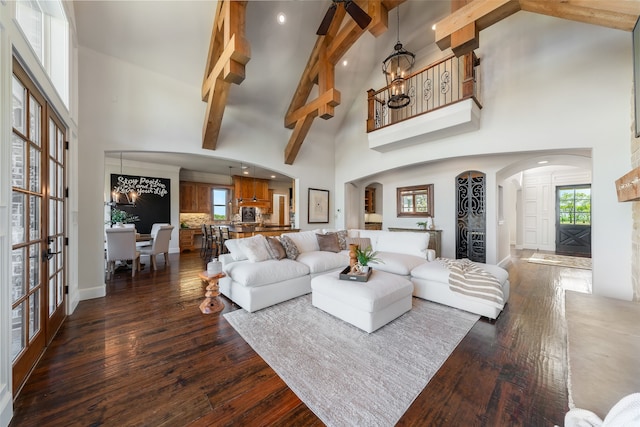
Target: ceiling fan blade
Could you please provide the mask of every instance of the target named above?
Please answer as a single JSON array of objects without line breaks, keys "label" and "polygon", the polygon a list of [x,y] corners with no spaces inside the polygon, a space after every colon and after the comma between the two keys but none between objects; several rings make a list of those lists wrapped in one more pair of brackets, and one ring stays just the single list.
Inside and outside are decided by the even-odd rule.
[{"label": "ceiling fan blade", "polygon": [[337,7],[334,2],[327,11],[317,31],[316,35],[326,35],[330,26],[336,11]]},{"label": "ceiling fan blade", "polygon": [[363,30],[368,26],[372,19],[368,14],[353,1],[347,1],[345,5],[345,9],[346,11]]}]

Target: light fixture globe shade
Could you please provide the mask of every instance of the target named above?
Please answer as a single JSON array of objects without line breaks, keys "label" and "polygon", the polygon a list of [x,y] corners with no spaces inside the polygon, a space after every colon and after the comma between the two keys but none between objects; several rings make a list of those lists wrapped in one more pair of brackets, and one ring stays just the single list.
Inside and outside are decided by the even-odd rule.
[{"label": "light fixture globe shade", "polygon": [[382,69],[386,79],[389,92],[389,98],[387,102],[388,107],[394,109],[402,108],[406,106],[410,103],[410,98],[407,94],[407,80],[411,73],[415,60],[415,55],[403,48],[402,44],[399,41],[394,47],[394,52],[387,57],[383,62]]}]

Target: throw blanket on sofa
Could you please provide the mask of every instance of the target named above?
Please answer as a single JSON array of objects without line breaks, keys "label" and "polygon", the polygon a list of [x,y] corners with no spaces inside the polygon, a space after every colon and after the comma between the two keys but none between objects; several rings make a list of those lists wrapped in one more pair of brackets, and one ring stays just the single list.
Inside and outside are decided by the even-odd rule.
[{"label": "throw blanket on sofa", "polygon": [[464,296],[476,299],[483,303],[493,306],[502,310],[504,306],[504,297],[501,285],[496,277],[484,270],[478,265],[467,259],[462,259],[458,260],[441,258],[439,260],[445,264],[450,271],[449,278],[449,287],[451,291],[458,293]]}]

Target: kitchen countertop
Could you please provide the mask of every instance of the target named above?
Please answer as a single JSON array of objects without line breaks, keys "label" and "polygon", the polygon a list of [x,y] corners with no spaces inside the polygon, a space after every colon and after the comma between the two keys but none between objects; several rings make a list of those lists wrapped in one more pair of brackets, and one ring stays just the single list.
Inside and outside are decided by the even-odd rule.
[{"label": "kitchen countertop", "polygon": [[238,233],[249,232],[257,232],[278,231],[298,231],[298,229],[291,228],[291,226],[249,226],[233,225],[229,225],[229,231]]}]

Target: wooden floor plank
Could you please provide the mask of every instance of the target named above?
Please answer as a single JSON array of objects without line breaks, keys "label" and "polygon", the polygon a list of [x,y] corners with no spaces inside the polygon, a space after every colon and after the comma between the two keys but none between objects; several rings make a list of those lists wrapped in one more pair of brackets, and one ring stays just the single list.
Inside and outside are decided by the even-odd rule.
[{"label": "wooden floor plank", "polygon": [[[251,425],[316,426],[323,424],[233,329],[221,314],[238,308],[222,296],[226,308],[220,313],[204,315],[198,309],[204,295],[204,286],[197,276],[205,267],[197,253],[170,254],[171,265],[153,272],[144,270],[134,278],[120,272],[109,282],[106,297],[80,302],[75,312],[69,316],[14,402],[13,426],[71,425],[94,426],[108,425],[173,426]],[[496,322],[480,320],[471,330],[402,417],[399,426],[421,425],[561,425],[568,407],[567,384],[566,333],[563,280],[587,287],[591,285],[591,272],[529,263],[520,258],[531,254],[525,251],[514,253],[514,265],[510,267],[511,295],[509,303]]]}]

